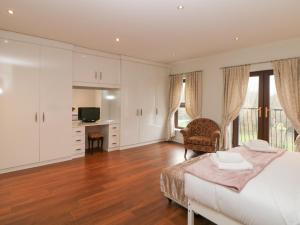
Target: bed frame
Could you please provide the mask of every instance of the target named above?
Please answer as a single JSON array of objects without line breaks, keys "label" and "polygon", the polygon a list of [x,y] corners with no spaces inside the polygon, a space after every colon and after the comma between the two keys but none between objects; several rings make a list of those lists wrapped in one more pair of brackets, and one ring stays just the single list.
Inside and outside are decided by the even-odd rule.
[{"label": "bed frame", "polygon": [[188,202],[188,225],[194,225],[194,214],[198,214],[219,225],[225,224],[228,225],[243,225],[238,222],[228,217],[223,214],[205,206],[201,204],[200,203],[189,199]]}]

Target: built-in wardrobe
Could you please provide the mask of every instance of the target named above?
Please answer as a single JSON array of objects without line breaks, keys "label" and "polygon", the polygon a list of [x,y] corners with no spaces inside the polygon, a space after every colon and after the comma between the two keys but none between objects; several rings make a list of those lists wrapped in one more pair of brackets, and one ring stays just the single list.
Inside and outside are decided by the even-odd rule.
[{"label": "built-in wardrobe", "polygon": [[141,144],[155,142],[162,140],[165,140],[166,134],[166,122],[168,111],[168,89],[169,85],[168,80],[169,69],[165,65],[151,64],[147,62],[137,61],[126,59],[121,60],[121,72],[122,76],[121,89],[121,127],[122,125],[121,134],[121,147],[126,148],[126,146],[143,145]]},{"label": "built-in wardrobe", "polygon": [[[71,120],[72,86],[72,52],[69,45],[64,45],[51,41],[47,41],[37,38],[28,38],[27,36],[17,35],[16,36],[8,34],[9,38],[0,38],[0,150],[1,154],[0,161],[0,171],[7,170],[32,164],[45,163],[59,159],[67,158],[71,156],[71,141],[72,127]],[[19,38],[22,40],[14,40]]]}]

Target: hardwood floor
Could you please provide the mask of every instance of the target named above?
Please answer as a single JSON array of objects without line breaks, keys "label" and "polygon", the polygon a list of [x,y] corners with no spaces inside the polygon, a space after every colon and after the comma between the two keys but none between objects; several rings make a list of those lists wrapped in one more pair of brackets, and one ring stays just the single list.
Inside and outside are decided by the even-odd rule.
[{"label": "hardwood floor", "polygon": [[[103,225],[134,225],[182,225],[187,224],[187,211],[174,203],[169,204],[160,191],[159,177],[161,169],[167,166],[176,164],[184,160],[184,151],[181,145],[169,143],[160,143],[123,151],[103,152],[66,162],[7,174],[0,175],[0,225],[23,225],[31,224],[42,225],[92,225],[96,224]],[[196,217],[196,224],[213,224],[201,217]]]}]

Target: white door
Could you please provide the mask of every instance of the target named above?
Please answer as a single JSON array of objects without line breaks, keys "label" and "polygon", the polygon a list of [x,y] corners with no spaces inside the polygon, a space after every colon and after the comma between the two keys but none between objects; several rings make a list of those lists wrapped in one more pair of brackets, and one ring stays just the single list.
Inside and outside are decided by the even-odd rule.
[{"label": "white door", "polygon": [[100,78],[100,73],[98,65],[97,67],[98,62],[97,61],[97,57],[92,55],[78,53],[74,53],[73,56],[73,66],[74,64],[73,73],[73,81],[77,82],[92,83],[98,83]]},{"label": "white door", "polygon": [[100,78],[99,82],[103,84],[118,85],[120,85],[120,60],[116,59],[107,58],[101,57],[100,60],[101,67],[100,69],[101,71]]},{"label": "white door", "polygon": [[156,135],[155,139],[165,139],[166,137],[166,129],[168,110],[168,105],[169,79],[168,70],[164,68],[162,68],[160,73],[159,73],[155,76],[157,77],[156,84],[156,122],[155,120],[156,130],[155,135]]},{"label": "white door", "polygon": [[155,123],[156,117],[156,71],[157,73],[156,67],[144,64],[143,73],[140,74],[138,82],[139,95],[141,98],[141,103],[140,101],[141,106],[142,114],[140,118],[140,142],[147,142],[152,141],[156,139],[157,128]]},{"label": "white door", "polygon": [[143,71],[143,68],[140,67],[138,63],[123,61],[122,64],[122,76],[121,99],[121,146],[133,145],[139,143],[139,130],[140,108],[141,110],[140,101],[140,94],[138,88],[138,82]]},{"label": "white door", "polygon": [[39,46],[13,41],[0,39],[0,169],[8,168],[18,166],[34,163],[39,161],[39,144],[38,107],[38,86],[39,82],[38,78],[39,64]]},{"label": "white door", "polygon": [[70,156],[72,153],[72,119],[71,115],[72,99],[72,53],[73,52],[61,49],[42,47],[41,52],[40,95],[40,160],[45,161]]}]

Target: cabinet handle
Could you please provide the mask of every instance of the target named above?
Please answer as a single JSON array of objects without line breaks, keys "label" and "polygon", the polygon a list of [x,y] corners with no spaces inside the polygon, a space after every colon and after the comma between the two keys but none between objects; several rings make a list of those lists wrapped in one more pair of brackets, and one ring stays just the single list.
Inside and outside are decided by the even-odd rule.
[{"label": "cabinet handle", "polygon": [[118,135],[113,135],[111,136],[116,137]]},{"label": "cabinet handle", "polygon": [[97,76],[97,72],[95,72],[95,78],[97,81],[98,74]]},{"label": "cabinet handle", "polygon": [[76,149],[76,151],[81,151],[81,149]]},{"label": "cabinet handle", "polygon": [[139,109],[137,109],[136,116],[139,116]]},{"label": "cabinet handle", "polygon": [[81,140],[76,140],[76,142],[81,142]]},{"label": "cabinet handle", "polygon": [[100,80],[102,80],[102,72],[100,72]]},{"label": "cabinet handle", "polygon": [[140,113],[141,111],[140,115],[143,116],[143,110],[141,108],[141,110]]},{"label": "cabinet handle", "polygon": [[36,111],[35,116],[35,122],[38,122],[38,115]]},{"label": "cabinet handle", "polygon": [[43,122],[45,122],[45,113],[43,111],[43,116],[42,119],[43,117]]},{"label": "cabinet handle", "polygon": [[156,115],[158,115],[158,108],[156,108]]},{"label": "cabinet handle", "polygon": [[116,145],[118,143],[113,143],[111,144]]},{"label": "cabinet handle", "polygon": [[81,133],[81,131],[76,131],[77,133]]}]

